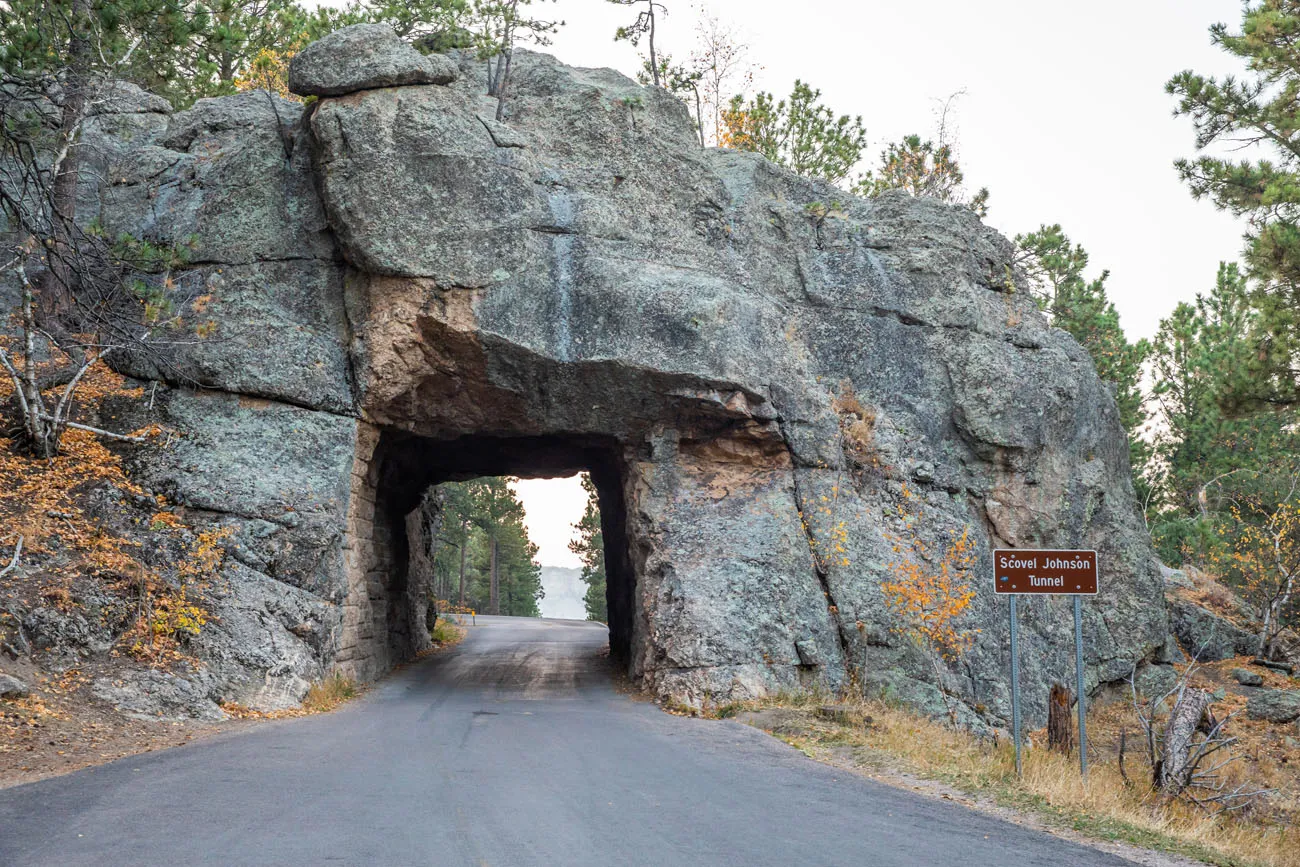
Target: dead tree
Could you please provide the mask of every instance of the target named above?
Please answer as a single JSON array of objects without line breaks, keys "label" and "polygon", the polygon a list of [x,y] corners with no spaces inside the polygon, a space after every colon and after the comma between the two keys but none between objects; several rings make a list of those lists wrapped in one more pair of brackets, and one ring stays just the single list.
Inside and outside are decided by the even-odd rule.
[{"label": "dead tree", "polygon": [[1068,755],[1074,749],[1074,730],[1071,718],[1072,694],[1068,688],[1058,683],[1053,683],[1050,689],[1048,707],[1048,748]]},{"label": "dead tree", "polygon": [[1155,780],[1156,785],[1168,796],[1176,796],[1187,788],[1196,769],[1192,762],[1195,751],[1195,735],[1204,728],[1204,720],[1208,712],[1211,701],[1210,696],[1205,690],[1186,688],[1179,691],[1177,700],[1168,717],[1162,740],[1162,749]]},{"label": "dead tree", "polygon": [[[95,71],[81,70],[74,77],[77,86],[71,88],[58,75],[0,71],[0,212],[11,242],[7,257],[0,260],[0,277],[13,278],[21,294],[21,353],[0,349],[0,367],[13,383],[27,445],[40,457],[54,458],[65,430],[73,427],[120,439],[132,439],[72,421],[76,392],[88,371],[102,358],[118,351],[152,354],[159,367],[171,367],[157,350],[164,344],[157,338],[178,322],[171,269],[183,260],[184,251],[121,235],[111,237],[102,227],[77,219],[75,188],[78,179],[91,179],[90,144],[83,139],[88,123],[96,114],[115,111],[126,93],[110,76],[129,61],[139,39],[114,61]],[[58,371],[52,384],[38,369],[39,352],[47,352]]]},{"label": "dead tree", "polygon": [[[1231,752],[1239,739],[1226,733],[1226,725],[1235,717],[1235,712],[1217,720],[1213,713],[1211,696],[1205,691],[1191,687],[1190,680],[1195,668],[1194,663],[1186,669],[1171,688],[1158,698],[1143,700],[1139,698],[1135,685],[1136,666],[1129,679],[1135,712],[1145,735],[1146,756],[1152,773],[1152,787],[1166,800],[1184,799],[1212,815],[1245,810],[1274,790],[1254,787],[1248,782],[1231,788],[1221,772],[1240,757]],[[1160,709],[1172,703],[1163,731],[1155,718]]]}]

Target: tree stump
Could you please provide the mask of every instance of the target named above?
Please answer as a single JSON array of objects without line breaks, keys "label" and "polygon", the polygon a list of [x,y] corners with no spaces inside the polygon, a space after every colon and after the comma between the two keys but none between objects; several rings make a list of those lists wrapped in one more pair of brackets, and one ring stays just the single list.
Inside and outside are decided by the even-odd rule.
[{"label": "tree stump", "polygon": [[1055,682],[1050,688],[1048,708],[1048,748],[1068,755],[1074,748],[1074,732],[1071,720],[1072,694],[1068,688]]}]

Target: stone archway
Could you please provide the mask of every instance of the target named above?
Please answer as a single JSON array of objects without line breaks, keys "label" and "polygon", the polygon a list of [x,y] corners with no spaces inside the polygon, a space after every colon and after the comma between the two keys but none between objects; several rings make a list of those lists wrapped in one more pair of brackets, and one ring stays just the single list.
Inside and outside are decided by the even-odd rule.
[{"label": "stone archway", "polygon": [[[850,681],[924,705],[936,702],[933,670],[896,636],[880,591],[900,535],[935,546],[968,527],[984,556],[993,545],[1096,548],[1114,570],[1084,626],[1096,683],[1120,679],[1163,644],[1167,631],[1156,559],[1136,508],[1116,405],[1082,349],[1042,317],[1015,271],[1012,246],[970,211],[899,194],[864,200],[782,170],[754,154],[699,147],[685,109],[670,95],[607,71],[570,69],[543,55],[517,52],[509,113],[502,123],[479,89],[479,63],[470,55],[426,61],[380,27],[309,46],[295,84],[321,97],[306,108],[253,93],[204,102],[171,117],[148,108],[103,119],[93,131],[122,167],[88,192],[108,229],[166,241],[196,236],[195,264],[176,279],[213,302],[218,340],[179,347],[169,369],[122,364],[131,375],[172,385],[149,409],[122,407],[122,427],[157,418],[179,434],[135,460],[139,480],[214,521],[236,528],[239,586],[219,602],[220,625],[205,637],[216,693],[253,704],[302,692],[308,679],[337,668],[372,679],[415,647],[394,557],[395,524],[417,485],[474,472],[537,472],[557,466],[597,470],[626,540],[619,592],[630,596],[613,631],[639,683],[688,703],[742,698],[816,682],[835,689]],[[993,720],[1007,711],[1001,607],[980,591],[968,617],[980,638],[942,686]],[[1069,669],[1069,623],[1046,603],[1026,606],[1024,639],[1044,649],[1025,670],[1030,715],[1045,712],[1046,681]],[[330,70],[327,88],[310,71]]]}]

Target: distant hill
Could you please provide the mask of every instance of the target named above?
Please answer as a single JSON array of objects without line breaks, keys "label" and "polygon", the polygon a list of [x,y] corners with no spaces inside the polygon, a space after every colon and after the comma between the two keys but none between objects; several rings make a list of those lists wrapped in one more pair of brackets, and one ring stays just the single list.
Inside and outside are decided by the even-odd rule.
[{"label": "distant hill", "polygon": [[540,609],[543,617],[586,620],[586,612],[584,600],[586,585],[581,581],[581,568],[541,567],[541,580],[546,595],[540,602]]}]

